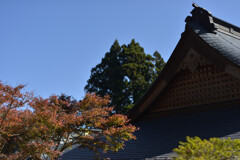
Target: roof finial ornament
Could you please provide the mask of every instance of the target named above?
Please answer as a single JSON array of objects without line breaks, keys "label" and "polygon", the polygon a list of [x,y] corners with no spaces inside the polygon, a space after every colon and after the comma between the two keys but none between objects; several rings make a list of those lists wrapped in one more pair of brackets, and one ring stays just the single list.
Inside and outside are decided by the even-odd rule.
[{"label": "roof finial ornament", "polygon": [[194,3],[191,5],[195,8],[191,11],[192,17],[188,16],[185,21],[186,21],[188,25],[188,23],[193,21],[203,26],[205,26],[206,29],[213,32],[213,34],[216,29],[217,29],[215,25],[214,24],[211,12],[210,12],[203,8],[198,6],[196,3]]},{"label": "roof finial ornament", "polygon": [[195,9],[196,8],[199,7],[194,1],[192,5]]}]

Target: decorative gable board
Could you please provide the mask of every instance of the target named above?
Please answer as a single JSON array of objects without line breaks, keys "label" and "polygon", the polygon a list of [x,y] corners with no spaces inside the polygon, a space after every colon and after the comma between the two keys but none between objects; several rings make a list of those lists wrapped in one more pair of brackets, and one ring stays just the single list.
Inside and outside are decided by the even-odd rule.
[{"label": "decorative gable board", "polygon": [[169,110],[187,107],[191,107],[208,104],[233,100],[240,99],[240,80],[237,78],[223,71],[216,66],[198,53],[192,49],[191,49],[187,55],[184,59],[177,71],[174,77],[168,85],[160,95],[154,100],[149,109],[147,113],[154,113]]}]

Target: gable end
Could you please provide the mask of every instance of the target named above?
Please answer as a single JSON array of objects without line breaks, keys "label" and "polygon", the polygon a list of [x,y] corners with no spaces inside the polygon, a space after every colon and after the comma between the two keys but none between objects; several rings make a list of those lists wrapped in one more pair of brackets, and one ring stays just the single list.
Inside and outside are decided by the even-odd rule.
[{"label": "gable end", "polygon": [[171,81],[161,94],[155,99],[148,109],[148,113],[154,113],[169,110],[188,107],[192,106],[196,106],[215,103],[218,102],[224,102],[233,100],[240,99],[240,80],[233,76],[220,69],[215,65],[199,54],[192,50],[188,54],[184,59],[173,79]]}]

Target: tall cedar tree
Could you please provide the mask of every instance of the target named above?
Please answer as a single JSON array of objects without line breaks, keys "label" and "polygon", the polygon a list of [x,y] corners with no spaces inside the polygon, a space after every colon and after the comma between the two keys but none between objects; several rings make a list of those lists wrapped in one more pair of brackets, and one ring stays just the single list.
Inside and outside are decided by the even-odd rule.
[{"label": "tall cedar tree", "polygon": [[140,44],[135,42],[134,38],[130,44],[120,46],[116,39],[114,43],[110,48],[110,52],[107,52],[101,62],[92,69],[90,78],[87,82],[85,89],[86,92],[95,92],[97,95],[102,96],[108,95],[112,98],[111,105],[115,105],[115,111],[118,113],[126,113],[141,97],[150,86],[152,82],[156,79],[157,75],[161,72],[165,63],[163,59],[160,54],[156,51],[152,56],[144,52],[144,48],[140,46]]}]

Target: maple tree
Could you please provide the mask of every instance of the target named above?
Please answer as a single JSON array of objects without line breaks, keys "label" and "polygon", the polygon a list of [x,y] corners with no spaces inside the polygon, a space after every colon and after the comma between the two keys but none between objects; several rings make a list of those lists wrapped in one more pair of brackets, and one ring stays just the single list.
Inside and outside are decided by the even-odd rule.
[{"label": "maple tree", "polygon": [[108,95],[102,98],[97,96],[94,94],[86,94],[85,98],[78,102],[66,97],[51,96],[46,99],[39,97],[34,97],[32,93],[24,92],[23,93],[24,85],[18,85],[17,87],[13,87],[3,84],[0,80],[0,159],[24,159],[28,158],[33,159],[41,159],[45,156],[51,159],[57,159],[64,150],[74,145],[78,145],[81,147],[87,148],[96,152],[99,157],[101,152],[116,151],[124,147],[124,142],[136,138],[132,133],[138,129],[136,127],[128,123],[129,119],[127,117],[120,114],[114,114],[112,107],[107,107],[110,101]]}]

